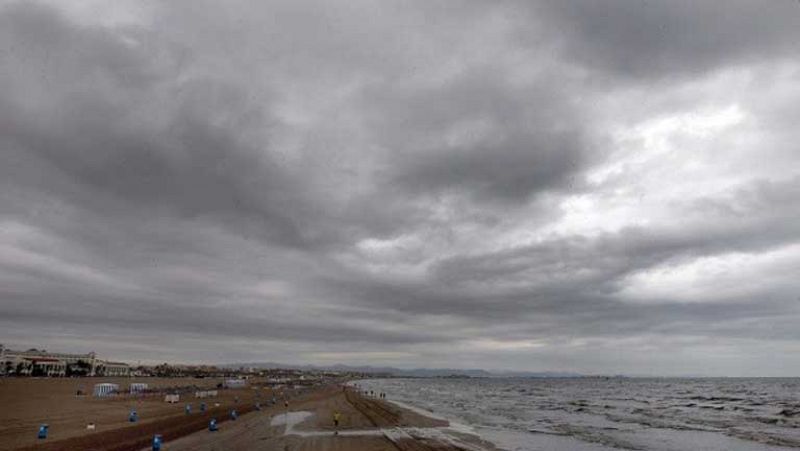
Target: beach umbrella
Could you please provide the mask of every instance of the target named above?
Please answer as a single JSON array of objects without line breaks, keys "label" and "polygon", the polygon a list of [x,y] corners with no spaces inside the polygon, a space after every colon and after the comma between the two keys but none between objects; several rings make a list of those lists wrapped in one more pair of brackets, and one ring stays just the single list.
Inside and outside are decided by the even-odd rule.
[{"label": "beach umbrella", "polygon": [[38,433],[37,435],[38,439],[46,439],[47,437],[49,426],[48,424],[41,424],[39,428]]}]

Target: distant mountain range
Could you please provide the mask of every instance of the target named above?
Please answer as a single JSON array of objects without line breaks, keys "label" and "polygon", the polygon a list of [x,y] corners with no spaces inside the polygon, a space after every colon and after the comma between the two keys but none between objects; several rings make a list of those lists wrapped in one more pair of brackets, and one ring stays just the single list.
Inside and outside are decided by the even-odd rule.
[{"label": "distant mountain range", "polygon": [[386,374],[401,377],[528,377],[532,378],[539,377],[584,377],[580,374],[568,372],[539,372],[517,371],[490,371],[479,369],[461,369],[439,368],[431,369],[427,368],[403,369],[392,367],[352,366],[339,364],[327,366],[309,365],[295,365],[270,362],[245,362],[217,365],[222,368],[237,368],[282,369],[294,369],[310,371],[327,371],[352,372],[374,374]]}]

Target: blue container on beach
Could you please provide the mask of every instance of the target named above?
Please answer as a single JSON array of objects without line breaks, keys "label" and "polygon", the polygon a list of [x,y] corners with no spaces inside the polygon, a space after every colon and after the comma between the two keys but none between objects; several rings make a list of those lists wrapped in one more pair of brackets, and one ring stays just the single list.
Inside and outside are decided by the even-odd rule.
[{"label": "blue container on beach", "polygon": [[200,410],[201,412],[205,412],[206,410],[206,403],[204,402],[203,401],[200,405]]},{"label": "blue container on beach", "polygon": [[138,415],[136,411],[137,410],[131,410],[129,416],[129,422],[136,422],[138,419]]},{"label": "blue container on beach", "polygon": [[154,436],[152,444],[152,451],[160,451],[162,446],[162,436],[160,435],[154,435]]},{"label": "blue container on beach", "polygon": [[187,404],[185,407],[185,412],[187,415],[191,414],[191,410],[192,410],[191,404]]},{"label": "blue container on beach", "polygon": [[211,419],[209,423],[209,431],[214,432],[218,430],[216,419]]},{"label": "blue container on beach", "polygon": [[49,425],[45,424],[41,424],[39,428],[38,433],[37,435],[38,439],[46,439],[49,427]]},{"label": "blue container on beach", "polygon": [[231,420],[235,420],[234,421],[238,418],[238,414],[236,410],[234,410],[236,409],[232,410],[230,414]]}]

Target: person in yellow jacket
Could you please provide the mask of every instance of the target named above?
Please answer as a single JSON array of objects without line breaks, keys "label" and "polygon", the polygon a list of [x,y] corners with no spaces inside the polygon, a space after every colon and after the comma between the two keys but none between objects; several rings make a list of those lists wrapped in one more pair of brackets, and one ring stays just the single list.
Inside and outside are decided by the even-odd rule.
[{"label": "person in yellow jacket", "polygon": [[340,421],[341,416],[340,412],[336,411],[334,411],[333,416],[333,421],[335,429],[334,435],[338,435],[338,429]]}]

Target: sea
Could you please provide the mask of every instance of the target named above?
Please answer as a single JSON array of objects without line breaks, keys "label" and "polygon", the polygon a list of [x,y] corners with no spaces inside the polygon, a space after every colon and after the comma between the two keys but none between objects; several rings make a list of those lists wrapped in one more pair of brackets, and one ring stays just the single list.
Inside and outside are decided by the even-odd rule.
[{"label": "sea", "polygon": [[600,377],[575,378],[458,378],[370,379],[357,382],[362,389],[386,393],[387,400],[450,420],[456,430],[468,431],[504,450],[575,451],[647,450],[658,451],[772,451],[800,449],[800,378],[700,378],[696,379]]}]

